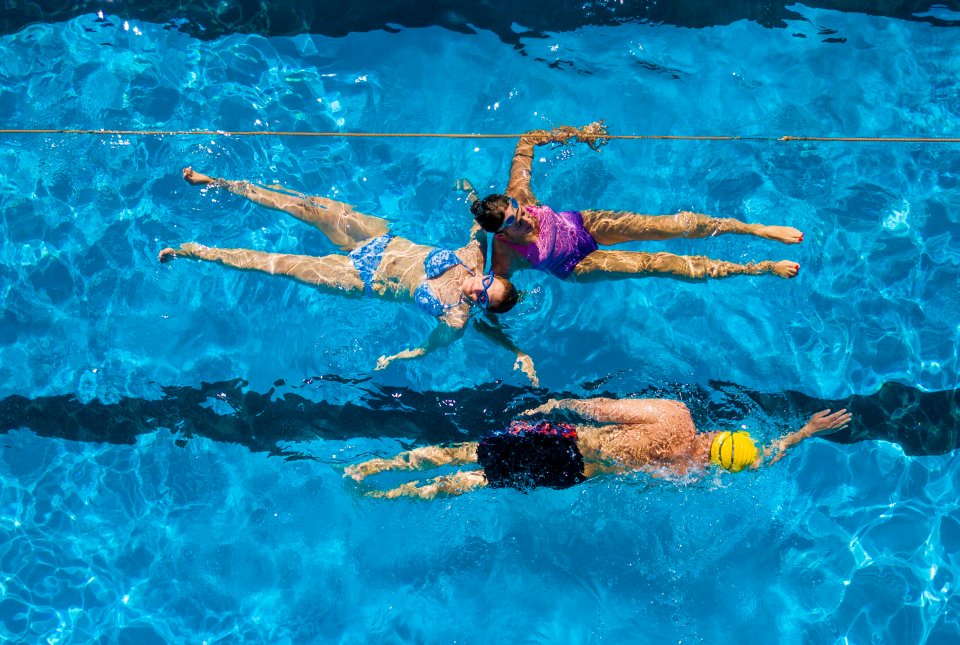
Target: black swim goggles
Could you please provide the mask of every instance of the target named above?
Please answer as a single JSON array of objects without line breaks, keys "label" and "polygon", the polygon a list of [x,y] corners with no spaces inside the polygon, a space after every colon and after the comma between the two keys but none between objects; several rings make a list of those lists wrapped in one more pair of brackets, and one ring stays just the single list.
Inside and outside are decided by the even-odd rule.
[{"label": "black swim goggles", "polygon": [[506,217],[495,233],[498,234],[517,223],[517,213],[519,209],[518,201],[514,198],[510,198],[510,204],[513,208],[515,212],[513,215]]}]

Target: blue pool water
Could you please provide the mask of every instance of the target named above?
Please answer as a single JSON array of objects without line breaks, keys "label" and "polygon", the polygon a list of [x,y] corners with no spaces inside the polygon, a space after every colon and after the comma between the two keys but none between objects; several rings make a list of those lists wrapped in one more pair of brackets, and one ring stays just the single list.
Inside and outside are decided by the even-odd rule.
[{"label": "blue pool water", "polygon": [[[690,400],[704,428],[741,424],[766,438],[796,426],[816,407],[758,405],[749,393],[792,391],[826,401],[873,395],[887,382],[923,393],[960,389],[960,144],[615,140],[598,154],[585,147],[543,149],[534,162],[533,188],[553,207],[630,209],[660,214],[686,209],[794,226],[807,233],[799,248],[741,236],[628,246],[736,260],[795,259],[803,267],[796,281],[751,277],[697,284],[651,279],[574,286],[534,272],[517,275],[525,298],[508,320],[511,334],[537,363],[543,389],[530,389],[508,355],[471,330],[460,343],[426,358],[373,373],[377,357],[420,343],[434,324],[408,306],[325,295],[291,282],[196,264],[155,262],[159,249],[184,242],[312,254],[336,252],[318,231],[229,195],[191,188],[180,179],[181,167],[334,197],[391,220],[398,234],[445,247],[463,242],[470,218],[452,182],[463,175],[490,192],[503,188],[513,148],[511,140],[2,134],[0,151],[0,398],[15,417],[0,441],[0,639],[25,643],[436,642],[955,642],[960,635],[958,469],[952,451],[906,452],[898,442],[808,442],[780,464],[757,474],[672,484],[634,476],[602,480],[564,491],[491,491],[430,503],[372,501],[340,476],[344,465],[431,441],[460,441],[546,396],[665,394]],[[509,133],[605,118],[612,134],[784,136],[957,136],[960,101],[957,27],[795,6],[783,29],[744,20],[700,28],[632,22],[518,37],[519,49],[492,32],[398,27],[342,36],[229,34],[201,40],[166,23],[95,14],[25,26],[0,37],[0,110],[5,128]],[[297,408],[326,413],[321,424],[292,415]],[[931,429],[903,428],[904,445]],[[175,398],[179,423],[162,414]]]}]

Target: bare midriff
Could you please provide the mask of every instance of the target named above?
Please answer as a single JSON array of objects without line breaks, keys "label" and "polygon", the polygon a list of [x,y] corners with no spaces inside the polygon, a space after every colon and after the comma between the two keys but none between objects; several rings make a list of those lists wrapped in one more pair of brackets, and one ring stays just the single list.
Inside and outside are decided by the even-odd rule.
[{"label": "bare midriff", "polygon": [[[424,269],[424,260],[436,247],[417,244],[403,237],[393,237],[389,242],[385,249],[380,263],[373,275],[373,288],[383,296],[398,298],[411,298],[420,284],[426,277]],[[453,267],[442,275],[435,277],[431,283],[439,298],[447,302],[454,302],[458,299],[460,287],[466,277],[483,269],[483,258],[478,245],[472,244],[454,251],[463,264]]]}]

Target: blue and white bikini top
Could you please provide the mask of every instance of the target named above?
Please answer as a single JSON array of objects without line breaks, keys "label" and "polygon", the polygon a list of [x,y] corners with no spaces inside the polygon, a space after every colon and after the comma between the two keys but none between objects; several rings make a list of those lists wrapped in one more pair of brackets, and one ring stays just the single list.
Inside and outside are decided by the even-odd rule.
[{"label": "blue and white bikini top", "polygon": [[447,249],[433,249],[424,260],[424,268],[426,277],[418,286],[414,294],[415,302],[428,314],[435,317],[441,317],[446,310],[457,306],[463,302],[462,296],[457,302],[447,305],[441,302],[429,285],[429,280],[436,278],[455,266],[463,264],[454,251]]}]

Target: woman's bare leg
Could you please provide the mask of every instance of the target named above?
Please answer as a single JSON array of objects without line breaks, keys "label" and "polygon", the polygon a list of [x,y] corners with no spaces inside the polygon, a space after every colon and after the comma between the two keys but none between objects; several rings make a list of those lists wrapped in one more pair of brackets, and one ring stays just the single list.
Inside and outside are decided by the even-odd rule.
[{"label": "woman's bare leg", "polygon": [[363,293],[364,286],[359,274],[348,257],[340,255],[331,255],[318,257],[297,255],[268,253],[244,249],[225,249],[208,247],[194,243],[186,243],[178,249],[166,248],[161,251],[158,258],[161,263],[176,258],[189,258],[217,262],[239,269],[257,271],[289,277],[310,285],[328,288],[343,292]]},{"label": "woman's bare leg", "polygon": [[748,224],[733,218],[717,218],[698,213],[683,211],[674,215],[646,215],[624,211],[586,210],[581,212],[586,230],[594,237],[598,244],[608,245],[631,241],[644,241],[663,240],[681,237],[690,238],[700,238],[726,234],[748,234],[789,244],[802,242],[804,233],[792,227],[757,224]]},{"label": "woman's bare leg", "polygon": [[578,282],[584,282],[642,277],[668,277],[690,281],[703,281],[709,278],[719,279],[740,275],[756,275],[769,273],[786,279],[795,277],[800,269],[796,262],[784,260],[779,262],[765,261],[754,263],[740,264],[717,260],[701,256],[684,256],[667,253],[653,253],[618,251],[594,251],[579,263],[572,274]]},{"label": "woman's bare leg", "polygon": [[306,223],[317,227],[329,237],[332,242],[348,252],[366,240],[386,234],[390,227],[386,220],[354,211],[352,205],[322,197],[292,194],[267,189],[248,182],[211,178],[188,167],[183,169],[183,178],[192,185],[207,186],[223,188],[263,206],[284,212]]},{"label": "woman's bare leg", "polygon": [[418,486],[418,481],[410,482],[390,490],[384,491],[372,491],[366,494],[373,497],[392,499],[404,496],[425,499],[433,499],[438,495],[460,495],[486,486],[487,482],[482,470],[471,470],[458,472],[445,476],[438,477],[430,480],[423,486]]},{"label": "woman's bare leg", "polygon": [[350,477],[359,482],[368,476],[388,470],[417,470],[448,465],[463,465],[476,463],[477,442],[468,442],[445,447],[437,446],[428,446],[401,453],[391,459],[376,458],[345,468],[345,475]]}]

